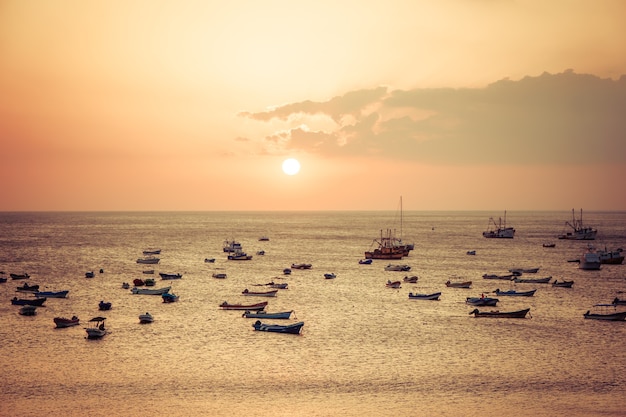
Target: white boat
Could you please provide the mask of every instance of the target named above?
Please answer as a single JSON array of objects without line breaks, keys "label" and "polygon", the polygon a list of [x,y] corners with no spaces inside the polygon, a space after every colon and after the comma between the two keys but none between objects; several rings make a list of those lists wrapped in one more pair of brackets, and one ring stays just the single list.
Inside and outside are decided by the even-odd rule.
[{"label": "white boat", "polygon": [[411,267],[408,265],[392,264],[388,264],[385,268],[384,267],[385,271],[401,271],[403,272],[410,271]]},{"label": "white boat", "polygon": [[325,273],[324,275],[325,279],[332,279],[336,278],[336,274],[334,273]]},{"label": "white boat", "polygon": [[139,317],[139,323],[143,324],[152,323],[154,320],[153,316],[148,312],[144,313],[146,314],[140,314]]},{"label": "white boat", "polygon": [[95,339],[102,338],[108,332],[105,326],[105,322],[106,318],[104,317],[95,317],[91,319],[90,318],[88,327],[85,329],[87,333],[87,339]]},{"label": "white boat", "polygon": [[231,241],[228,240],[224,241],[223,250],[225,252],[232,252],[241,251],[242,247],[240,243],[234,240]]},{"label": "white boat", "polygon": [[606,264],[622,264],[625,258],[623,253],[623,249],[619,248],[615,250],[607,250],[605,246],[605,250],[599,250],[598,253],[600,257],[601,263]]},{"label": "white boat", "polygon": [[483,232],[483,236],[486,238],[514,238],[515,230],[513,227],[506,227],[506,210],[504,213],[504,221],[500,217],[498,223],[491,217],[489,220],[488,227],[487,231]]},{"label": "white boat", "polygon": [[565,221],[565,226],[573,230],[569,231],[558,236],[559,239],[576,240],[595,240],[597,232],[597,230],[591,227],[587,227],[583,225],[582,216],[582,208],[580,214],[580,218],[576,220],[574,209],[572,209],[572,222]]},{"label": "white boat", "polygon": [[600,255],[593,247],[589,246],[582,254],[579,260],[579,269],[586,270],[599,270],[602,264]]},{"label": "white boat", "polygon": [[171,286],[167,286],[169,287],[165,287],[156,289],[140,288],[134,287],[130,290],[134,294],[155,295],[162,295],[166,293],[168,293],[171,288]]}]

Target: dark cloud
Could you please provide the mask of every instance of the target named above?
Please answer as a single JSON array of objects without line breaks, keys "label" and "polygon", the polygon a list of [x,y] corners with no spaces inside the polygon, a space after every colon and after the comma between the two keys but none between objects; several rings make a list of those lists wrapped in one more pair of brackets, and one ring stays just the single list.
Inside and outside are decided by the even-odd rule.
[{"label": "dark cloud", "polygon": [[[324,102],[306,101],[284,105],[269,111],[257,113],[241,113],[246,117],[262,121],[276,119],[293,121],[297,126],[287,130],[281,137],[284,147],[327,155],[374,155],[433,163],[477,164],[496,163],[544,164],[549,163],[624,163],[626,159],[626,75],[617,80],[605,79],[568,70],[559,74],[544,74],[515,81],[504,79],[482,88],[443,88],[388,91],[386,87],[352,91]],[[304,130],[302,124],[307,117],[325,115],[334,122],[334,129],[330,130],[308,124]]]}]

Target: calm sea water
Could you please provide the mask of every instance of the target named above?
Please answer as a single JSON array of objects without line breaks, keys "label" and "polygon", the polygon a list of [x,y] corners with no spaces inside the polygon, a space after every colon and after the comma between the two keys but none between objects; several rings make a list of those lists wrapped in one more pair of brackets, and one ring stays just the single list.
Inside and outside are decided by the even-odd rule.
[{"label": "calm sea water", "polygon": [[[577,258],[588,243],[556,240],[571,212],[507,212],[507,222],[517,230],[514,240],[483,239],[489,217],[500,213],[476,212],[403,212],[402,221],[396,212],[307,212],[211,213],[0,213],[0,270],[7,274],[29,272],[29,282],[50,290],[70,290],[67,299],[49,299],[34,317],[22,317],[10,302],[22,280],[0,284],[0,410],[1,416],[242,416],[609,416],[626,416],[626,323],[583,320],[583,313],[596,304],[626,297],[626,265],[606,265],[599,271],[582,271],[567,260]],[[255,332],[240,312],[219,310],[221,301],[248,303],[269,300],[268,311],[295,310],[296,319],[306,322],[301,336]],[[410,273],[383,271],[389,261],[379,260],[370,265],[357,264],[374,239],[390,227],[416,247],[409,257],[397,262],[412,266]],[[499,289],[538,289],[534,297],[500,297],[500,311],[531,307],[531,319],[473,319],[464,298]],[[585,212],[585,222],[599,229],[597,248],[626,247],[626,212]],[[134,295],[120,285],[146,276],[141,271],[154,267],[157,272],[184,274],[181,280],[157,281],[157,286],[171,285],[181,301],[165,305],[159,296]],[[541,267],[536,276],[575,280],[572,290],[541,284],[519,284],[482,279],[484,273],[502,274],[515,267]],[[86,340],[83,326],[55,330],[53,317],[74,315],[85,322],[93,316],[106,315],[110,333],[100,340]],[[290,288],[269,299],[241,296],[242,290],[271,281],[288,283]],[[237,239],[254,258],[249,261],[228,261],[221,247],[225,239]],[[154,266],[136,264],[144,248],[162,248],[161,262]],[[396,290],[384,287],[388,279],[401,279],[406,275],[418,275],[419,281]],[[408,292],[443,292],[440,301],[408,300]],[[473,289],[449,289],[443,284],[448,280],[473,280]],[[294,270],[292,276],[283,276],[282,269],[301,262],[313,264],[311,270]],[[148,311],[156,318],[152,324],[139,325],[138,315]],[[106,312],[97,311],[99,300],[111,301],[114,308]],[[213,279],[213,272],[227,272],[226,280]],[[324,280],[325,272],[335,272],[337,279]],[[96,278],[84,278],[88,270],[96,270]],[[556,242],[556,248],[543,248],[545,242]],[[204,263],[206,257],[216,257],[215,264]]]}]

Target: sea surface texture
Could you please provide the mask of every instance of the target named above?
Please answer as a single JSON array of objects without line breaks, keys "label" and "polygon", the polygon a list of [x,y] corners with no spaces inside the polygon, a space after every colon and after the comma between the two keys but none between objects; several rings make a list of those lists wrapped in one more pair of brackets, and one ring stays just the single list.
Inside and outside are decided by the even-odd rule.
[{"label": "sea surface texture", "polygon": [[[603,265],[600,271],[582,271],[574,261],[590,243],[599,249],[626,248],[626,212],[584,212],[584,223],[599,230],[596,241],[557,240],[572,212],[507,212],[507,226],[516,227],[515,239],[484,239],[489,217],[503,216],[498,212],[386,212],[0,213],[0,269],[9,280],[0,284],[0,416],[467,416],[574,416],[626,416],[626,323],[583,319],[583,314],[598,304],[626,297],[626,265]],[[273,323],[305,322],[301,336],[254,331],[254,319],[243,318],[240,311],[223,311],[218,307],[223,301],[246,304],[268,301],[267,312],[294,310],[293,318]],[[479,309],[507,311],[530,308],[530,316],[524,319],[473,318],[465,301],[470,296],[491,295],[495,289],[537,290],[533,297],[501,297],[498,306]],[[387,228],[416,246],[409,256],[397,261],[376,260],[369,266],[358,262]],[[10,300],[17,295],[16,287],[26,282],[49,291],[70,290],[67,298],[49,298],[34,316],[22,316]],[[572,288],[487,279],[482,274],[508,274],[509,268],[540,268],[538,272],[521,277],[575,281]],[[160,296],[133,294],[121,284],[151,277],[156,280],[156,288],[170,285],[180,301],[164,304]],[[94,316],[105,316],[109,333],[99,340],[86,340],[85,325]],[[243,296],[244,289],[264,291],[268,282],[289,283],[275,298]],[[237,240],[252,260],[232,261],[222,249],[225,240]],[[143,265],[135,262],[147,248],[161,248],[158,265]],[[79,316],[81,325],[57,330],[52,318]],[[391,290],[385,283],[416,274],[419,282]],[[408,293],[442,293],[439,301],[409,300]],[[472,289],[447,288],[445,281],[473,281]],[[385,271],[389,263],[410,265],[409,272]],[[282,273],[294,263],[311,263],[311,269]],[[161,281],[158,272],[183,274],[181,279]],[[139,324],[139,314],[151,312],[154,323]],[[12,280],[9,273],[30,273],[29,280]],[[113,303],[110,311],[98,311],[100,300]],[[227,279],[213,279],[213,273],[227,273]],[[324,273],[336,273],[336,279],[325,279]],[[95,271],[94,278],[85,278],[86,271]],[[154,268],[154,276],[142,273]],[[553,241],[553,249],[542,246]]]}]

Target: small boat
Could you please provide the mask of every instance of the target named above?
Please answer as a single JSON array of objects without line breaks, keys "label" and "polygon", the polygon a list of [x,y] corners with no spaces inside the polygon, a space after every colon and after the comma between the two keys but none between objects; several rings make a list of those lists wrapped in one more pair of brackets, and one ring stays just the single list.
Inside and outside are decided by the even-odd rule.
[{"label": "small boat", "polygon": [[257,311],[252,311],[246,310],[242,315],[242,317],[249,318],[255,318],[260,319],[258,318],[271,319],[289,319],[294,311],[275,312],[271,313],[263,310]]},{"label": "small boat", "polygon": [[290,275],[292,271],[290,268],[286,268],[284,269],[283,270],[283,274],[286,275]]},{"label": "small boat", "polygon": [[215,258],[205,258],[204,261],[206,263],[213,263],[215,262]]},{"label": "small boat", "polygon": [[35,292],[33,293],[35,297],[40,298],[66,298],[66,297],[69,292],[69,290],[65,290],[61,291],[43,291]]},{"label": "small boat", "polygon": [[278,290],[276,289],[270,291],[260,292],[250,291],[246,288],[242,293],[243,295],[250,296],[255,296],[272,297],[276,297]]},{"label": "small boat", "polygon": [[301,263],[297,264],[295,264],[295,263],[291,265],[291,269],[310,269],[312,268],[312,264]]},{"label": "small boat", "polygon": [[93,278],[95,277],[95,273],[93,271],[89,271],[85,273],[85,277],[88,278]]},{"label": "small boat", "polygon": [[15,280],[22,279],[26,279],[30,278],[30,275],[26,273],[22,274],[16,274],[12,273],[11,272],[10,277]]},{"label": "small boat", "polygon": [[12,305],[20,305],[43,306],[43,305],[47,299],[46,298],[24,299],[19,299],[15,296],[11,301]]},{"label": "small boat", "polygon": [[76,325],[80,325],[78,316],[72,316],[72,318],[59,317],[55,317],[53,320],[56,326],[56,328],[64,328],[71,327]]},{"label": "small boat", "polygon": [[373,260],[371,259],[360,259],[359,262],[359,264],[363,264],[368,265],[372,264]]},{"label": "small boat", "polygon": [[124,289],[128,289],[130,288],[130,284],[127,282],[123,282],[122,284],[122,288]]},{"label": "small boat", "polygon": [[572,288],[574,281],[570,280],[571,281],[563,281],[559,282],[558,280],[555,280],[552,284],[553,287],[559,287],[568,288]]},{"label": "small boat", "polygon": [[165,293],[168,293],[171,288],[171,286],[167,286],[169,287],[165,287],[156,289],[140,288],[134,287],[130,290],[133,294],[154,295],[161,295]]},{"label": "small boat", "polygon": [[263,250],[259,250],[261,251],[257,251],[256,254],[261,256],[265,255],[265,251]]},{"label": "small boat", "polygon": [[401,238],[397,238],[394,234],[391,229],[387,229],[385,236],[381,228],[379,239],[373,239],[372,246],[377,245],[377,247],[364,252],[364,257],[367,259],[377,259],[394,260],[401,259],[405,256],[408,256],[414,245],[407,245],[403,244]]},{"label": "small boat", "polygon": [[267,301],[259,303],[249,305],[237,304],[230,304],[224,300],[219,307],[224,310],[240,310],[247,311],[245,310],[253,311],[257,311],[264,310],[268,303]]},{"label": "small boat", "polygon": [[617,296],[612,302],[613,305],[626,305],[626,299],[619,299]]},{"label": "small boat", "polygon": [[389,288],[397,289],[401,288],[401,281],[394,281],[388,280],[386,284],[386,287]]},{"label": "small boat", "polygon": [[145,281],[137,278],[133,280],[133,285],[136,287],[143,286],[145,285]]},{"label": "small boat", "polygon": [[453,288],[467,288],[467,289],[471,288],[472,282],[473,281],[453,282],[452,282],[449,280],[445,283],[446,287]]},{"label": "small boat", "polygon": [[166,280],[182,279],[182,274],[176,273],[178,274],[159,273],[161,279]]},{"label": "small boat", "polygon": [[476,255],[476,251],[474,250],[469,250],[471,251],[467,251],[466,254],[469,255]]},{"label": "small boat", "polygon": [[485,297],[484,294],[480,296],[482,297],[467,297],[466,299],[466,303],[475,306],[496,306],[499,301],[499,299],[491,297]]},{"label": "small boat", "polygon": [[302,328],[305,322],[299,322],[287,325],[267,324],[262,323],[259,319],[252,325],[256,331],[275,332],[279,333],[296,334],[300,334]]},{"label": "small boat", "polygon": [[147,249],[142,252],[144,256],[145,255],[157,255],[161,253],[161,249]]},{"label": "small boat", "polygon": [[410,292],[408,296],[410,300],[439,300],[440,295],[441,297],[441,292],[439,292],[428,294],[414,294]]},{"label": "small boat", "polygon": [[32,316],[36,315],[36,312],[37,306],[29,305],[25,305],[20,308],[19,313],[21,315],[28,316]]},{"label": "small boat", "polygon": [[416,276],[405,276],[403,279],[404,282],[411,283],[417,283],[418,281],[418,277]]},{"label": "small boat", "polygon": [[571,228],[573,231],[559,235],[557,239],[578,240],[595,240],[597,232],[597,229],[587,227],[583,225],[582,216],[582,208],[580,211],[580,218],[576,220],[574,209],[572,209],[572,223],[566,221],[564,226]]},{"label": "small boat", "polygon": [[542,246],[545,248],[553,248],[557,245],[554,243],[544,243]]},{"label": "small boat", "polygon": [[514,290],[502,291],[499,289],[495,289],[494,293],[499,296],[519,296],[530,297],[535,295],[536,289],[531,290],[527,291],[518,291]]},{"label": "small boat", "polygon": [[226,273],[213,273],[212,276],[213,278],[222,279],[228,278]]},{"label": "small boat", "polygon": [[179,296],[172,293],[165,293],[161,295],[164,303],[172,303],[178,301],[179,297]]},{"label": "small boat", "polygon": [[143,264],[158,264],[160,260],[160,258],[152,257],[148,257],[146,258],[140,258],[136,260],[136,263]]},{"label": "small boat", "polygon": [[529,312],[530,308],[521,310],[504,312],[498,311],[480,311],[477,309],[475,309],[468,314],[473,315],[476,317],[480,317],[503,318],[525,318]]},{"label": "small boat", "polygon": [[151,287],[156,285],[156,281],[155,280],[151,278],[147,278],[144,282],[145,286],[149,286]]},{"label": "small boat", "polygon": [[257,240],[262,241],[268,241],[270,240],[269,237],[265,236],[262,236]]},{"label": "small boat", "polygon": [[619,265],[623,263],[625,256],[622,254],[623,250],[621,247],[615,250],[608,250],[606,249],[598,251],[599,257],[600,255],[600,260],[602,264],[612,264]]},{"label": "small boat", "polygon": [[155,271],[153,270],[145,270],[141,272],[144,274],[150,274],[148,275],[154,274]]},{"label": "small boat", "polygon": [[515,230],[513,227],[506,227],[506,210],[504,213],[504,223],[502,219],[503,218],[499,218],[499,223],[496,223],[492,216],[489,220],[488,227],[487,231],[483,232],[483,237],[488,238],[514,238]]},{"label": "small boat", "polygon": [[530,283],[543,284],[547,284],[551,282],[552,276],[547,276],[549,277],[541,278],[535,278],[524,279],[522,278],[516,277],[512,280],[516,283]]},{"label": "small boat", "polygon": [[538,267],[534,268],[515,268],[509,269],[509,273],[510,272],[515,275],[521,275],[525,273],[536,273],[538,272],[540,268]]},{"label": "small boat", "polygon": [[108,332],[105,326],[105,322],[106,318],[104,317],[95,317],[91,319],[90,318],[88,326],[85,330],[86,330],[88,339],[98,339],[103,337]]},{"label": "small boat", "polygon": [[277,283],[271,282],[263,285],[267,286],[277,289],[288,289],[288,283]]},{"label": "small boat", "polygon": [[579,259],[579,269],[586,270],[597,270],[601,269],[601,263],[602,265],[600,254],[592,246],[588,246]]},{"label": "small boat", "polygon": [[244,260],[250,260],[254,257],[252,255],[248,255],[244,252],[242,251],[235,251],[228,255],[227,258],[229,260],[239,260],[237,261]]},{"label": "small boat", "polygon": [[0,283],[6,283],[8,280],[8,278],[4,277],[0,277]]},{"label": "small boat", "polygon": [[153,316],[148,312],[144,313],[146,314],[140,314],[139,317],[139,323],[142,324],[152,323],[154,320]]},{"label": "small boat", "polygon": [[406,272],[410,271],[411,267],[409,265],[389,264],[388,265],[384,267],[385,271],[399,271]]},{"label": "small boat", "polygon": [[514,279],[515,275],[513,274],[505,275],[487,274],[483,274],[482,278],[485,279],[491,279],[506,280],[510,281],[510,280]]},{"label": "small boat", "polygon": [[332,273],[325,273],[324,275],[325,279],[332,279],[336,278],[336,274]]},{"label": "small boat", "polygon": [[30,285],[30,286],[26,283],[23,284],[25,285],[19,286],[17,287],[16,291],[19,292],[32,292],[30,293],[38,292],[40,287],[39,285]]},{"label": "small boat", "polygon": [[105,302],[102,300],[101,299],[98,306],[99,310],[104,311],[110,310],[112,306],[112,303],[110,302]]},{"label": "small boat", "polygon": [[615,312],[611,313],[606,312],[606,308],[613,307],[614,310],[617,305],[615,304],[597,304],[593,307],[598,307],[602,308],[602,312],[591,313],[590,309],[583,315],[585,319],[603,320],[612,321],[622,321],[626,320],[626,311]]}]

